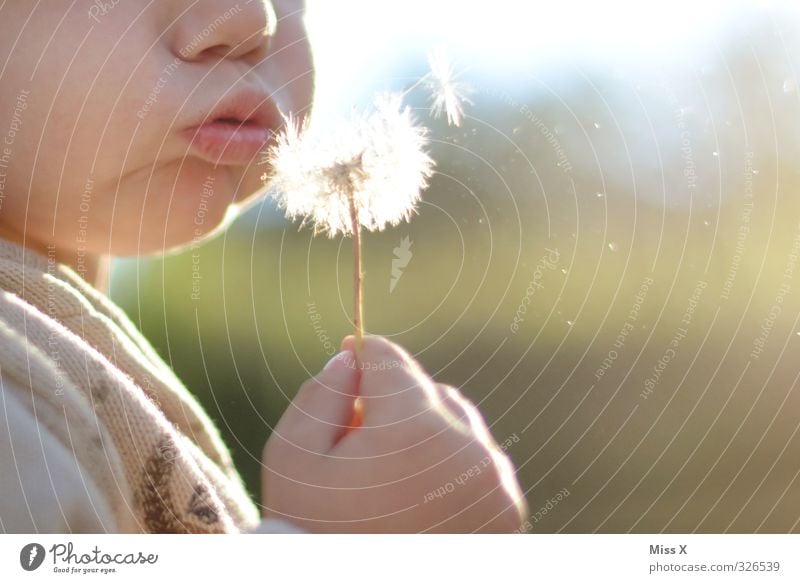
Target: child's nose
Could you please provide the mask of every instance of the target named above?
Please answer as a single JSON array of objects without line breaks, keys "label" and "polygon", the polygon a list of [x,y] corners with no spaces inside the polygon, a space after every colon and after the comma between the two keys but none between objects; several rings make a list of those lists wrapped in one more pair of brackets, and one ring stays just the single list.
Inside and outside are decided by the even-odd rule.
[{"label": "child's nose", "polygon": [[201,60],[208,55],[236,59],[246,56],[253,58],[257,62],[267,55],[269,38],[275,34],[277,19],[271,0],[252,0],[236,2],[232,0],[191,0],[175,23],[173,42],[175,54],[185,60]]}]

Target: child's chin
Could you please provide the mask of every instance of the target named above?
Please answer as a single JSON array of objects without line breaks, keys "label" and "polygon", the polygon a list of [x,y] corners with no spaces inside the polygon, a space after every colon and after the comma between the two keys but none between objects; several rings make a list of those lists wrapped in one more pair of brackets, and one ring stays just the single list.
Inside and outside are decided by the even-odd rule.
[{"label": "child's chin", "polygon": [[175,253],[185,251],[202,244],[211,238],[221,230],[223,221],[221,216],[218,220],[207,220],[201,227],[193,224],[180,227],[171,227],[166,238],[162,237],[158,243],[151,244],[152,253]]},{"label": "child's chin", "polygon": [[226,210],[214,207],[204,212],[201,208],[200,213],[179,213],[173,208],[169,221],[164,221],[163,217],[146,220],[141,232],[134,233],[130,232],[126,238],[119,230],[112,243],[112,254],[119,256],[144,256],[176,253],[190,249],[203,243],[221,230]]}]

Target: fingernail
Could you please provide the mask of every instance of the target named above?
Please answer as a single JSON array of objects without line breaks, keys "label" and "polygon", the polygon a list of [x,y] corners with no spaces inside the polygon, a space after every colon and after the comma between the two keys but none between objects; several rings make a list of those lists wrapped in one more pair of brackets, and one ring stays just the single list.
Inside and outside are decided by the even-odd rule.
[{"label": "fingernail", "polygon": [[348,365],[348,363],[352,362],[353,356],[351,351],[344,351],[337,354],[329,360],[326,364],[323,369],[324,371],[328,371],[338,367],[343,367]]}]

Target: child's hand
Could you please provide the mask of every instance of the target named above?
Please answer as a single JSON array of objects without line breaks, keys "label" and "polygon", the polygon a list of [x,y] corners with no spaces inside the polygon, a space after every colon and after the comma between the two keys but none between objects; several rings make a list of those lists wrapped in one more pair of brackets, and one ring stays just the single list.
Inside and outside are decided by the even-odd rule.
[{"label": "child's hand", "polygon": [[[459,532],[488,531],[510,532],[521,527],[528,513],[510,461],[495,443],[477,409],[453,388],[435,383],[406,351],[380,336],[365,337],[359,363],[353,362],[353,337],[345,338],[342,351],[319,374],[305,382],[268,441],[263,454],[263,499],[268,516],[285,518],[312,532]],[[363,405],[363,425],[348,432],[357,395]]]}]

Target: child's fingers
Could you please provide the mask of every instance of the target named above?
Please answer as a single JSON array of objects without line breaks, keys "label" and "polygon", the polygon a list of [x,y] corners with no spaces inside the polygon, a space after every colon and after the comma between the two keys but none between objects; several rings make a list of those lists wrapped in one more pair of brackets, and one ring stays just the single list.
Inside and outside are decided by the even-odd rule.
[{"label": "child's fingers", "polygon": [[438,399],[437,390],[433,382],[418,363],[401,347],[380,336],[366,336],[357,357],[357,364],[361,377],[359,390],[363,409],[365,426],[377,426],[412,420],[430,409]]},{"label": "child's fingers", "polygon": [[340,347],[340,351],[349,351],[355,353],[356,337],[353,335],[348,335],[343,339]]},{"label": "child's fingers", "polygon": [[493,437],[483,417],[475,405],[470,401],[457,389],[451,386],[443,385],[438,385],[443,403],[462,423],[467,422],[472,433],[478,441],[482,443],[489,458],[494,466],[504,490],[512,496],[515,502],[516,510],[520,517],[523,522],[527,515],[527,506],[522,492],[516,479],[516,472],[510,459],[501,449]]},{"label": "child's fingers", "polygon": [[497,448],[495,441],[490,432],[482,415],[472,402],[464,396],[459,390],[452,386],[439,384],[438,387],[440,389],[443,403],[459,422],[468,426],[476,438],[487,447]]},{"label": "child's fingers", "polygon": [[458,392],[457,389],[445,384],[436,384],[439,394],[440,412],[454,428],[466,434],[471,433],[471,422],[462,404],[455,399],[450,392]]},{"label": "child's fingers", "polygon": [[333,357],[322,371],[304,383],[289,408],[285,413],[278,428],[283,438],[296,446],[318,453],[326,453],[330,451],[347,428],[353,416],[354,404],[358,391],[358,372],[355,367],[353,354],[347,350]]}]

